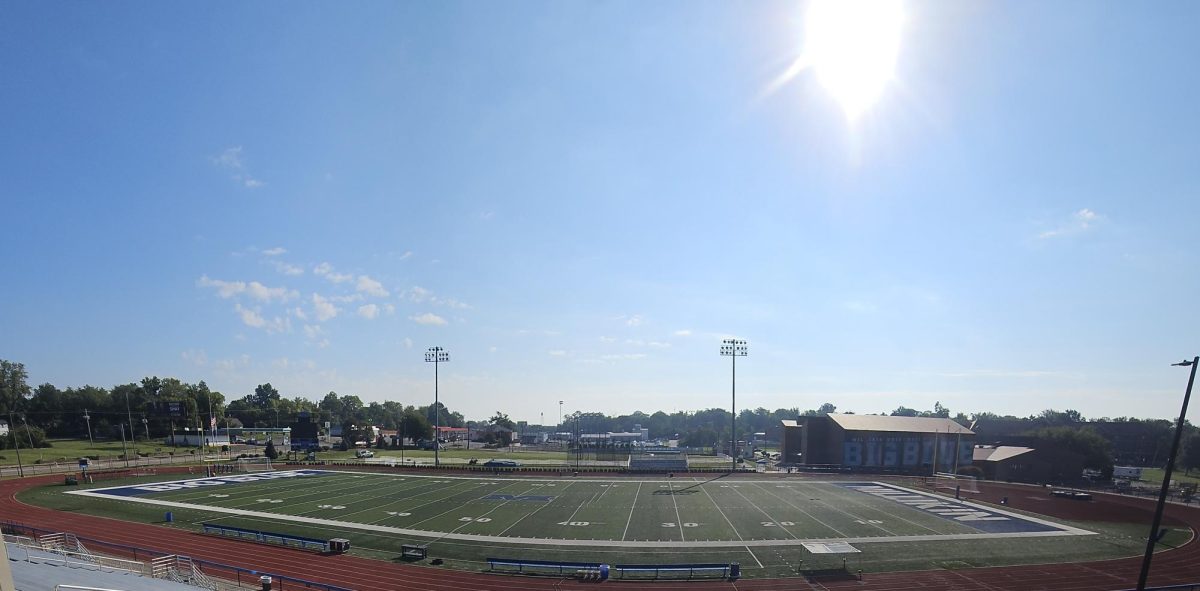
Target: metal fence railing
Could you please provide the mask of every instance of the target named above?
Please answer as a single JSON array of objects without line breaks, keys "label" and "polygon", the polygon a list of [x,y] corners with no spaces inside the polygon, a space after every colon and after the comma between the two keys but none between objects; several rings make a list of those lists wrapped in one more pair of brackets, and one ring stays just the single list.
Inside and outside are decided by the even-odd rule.
[{"label": "metal fence railing", "polygon": [[[244,583],[257,586],[262,576],[271,576],[273,583],[272,589],[279,591],[293,590],[340,591],[352,591],[348,588],[289,576],[267,571],[255,570],[227,564],[193,558],[191,561],[203,576],[234,582],[240,586]],[[171,556],[171,553],[108,542],[92,538],[78,537],[95,551],[104,553],[108,555],[129,558],[135,561],[151,561],[157,558]],[[6,535],[19,535],[38,536],[57,532],[17,522],[0,522],[0,527]]]}]

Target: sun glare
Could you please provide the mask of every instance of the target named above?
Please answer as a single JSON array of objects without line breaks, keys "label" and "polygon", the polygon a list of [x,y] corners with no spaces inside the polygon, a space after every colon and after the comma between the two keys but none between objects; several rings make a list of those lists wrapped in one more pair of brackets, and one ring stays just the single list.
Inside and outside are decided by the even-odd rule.
[{"label": "sun glare", "polygon": [[887,84],[892,79],[900,43],[903,13],[899,0],[813,0],[806,14],[803,61],[814,69],[820,82],[842,107],[848,119],[855,120],[877,100]]}]

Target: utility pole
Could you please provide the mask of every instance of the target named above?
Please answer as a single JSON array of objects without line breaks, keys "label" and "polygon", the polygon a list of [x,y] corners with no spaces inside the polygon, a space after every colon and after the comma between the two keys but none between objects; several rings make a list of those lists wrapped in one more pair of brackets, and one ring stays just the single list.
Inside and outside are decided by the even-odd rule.
[{"label": "utility pole", "polygon": [[23,477],[23,468],[19,448],[19,442],[16,436],[15,427],[15,421],[11,407],[9,410],[9,417],[10,433],[12,436],[14,449],[16,453],[18,464],[19,477]]},{"label": "utility pole", "polygon": [[87,424],[88,433],[89,437],[89,446],[94,449],[94,442],[92,434],[90,423],[90,417],[87,409],[84,409],[84,417]]},{"label": "utility pole", "polygon": [[121,429],[122,444],[123,450],[123,454],[125,462],[127,469],[129,466],[129,459],[128,452],[124,430],[124,424],[119,424]]}]

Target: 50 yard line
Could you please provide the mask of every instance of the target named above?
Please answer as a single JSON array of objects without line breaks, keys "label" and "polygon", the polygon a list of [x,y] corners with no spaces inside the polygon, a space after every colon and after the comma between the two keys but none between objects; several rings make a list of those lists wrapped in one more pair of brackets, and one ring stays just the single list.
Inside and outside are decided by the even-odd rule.
[{"label": "50 yard line", "polygon": [[637,491],[635,493],[635,497],[632,504],[627,522],[622,535],[622,540],[625,540],[628,529],[630,525],[636,504],[637,499],[640,494],[640,490],[643,483],[639,482]]}]

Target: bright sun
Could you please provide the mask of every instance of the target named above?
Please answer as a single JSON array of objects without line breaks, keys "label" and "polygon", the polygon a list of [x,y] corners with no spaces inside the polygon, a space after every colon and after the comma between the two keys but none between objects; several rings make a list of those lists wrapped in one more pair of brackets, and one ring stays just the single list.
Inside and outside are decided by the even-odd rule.
[{"label": "bright sun", "polygon": [[815,69],[819,81],[839,103],[850,120],[855,120],[877,100],[888,82],[892,79],[900,42],[903,14],[899,0],[812,0],[805,19],[805,43],[801,61]]}]

